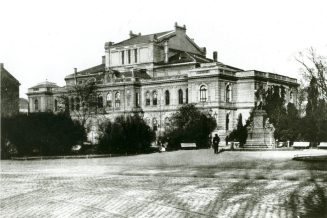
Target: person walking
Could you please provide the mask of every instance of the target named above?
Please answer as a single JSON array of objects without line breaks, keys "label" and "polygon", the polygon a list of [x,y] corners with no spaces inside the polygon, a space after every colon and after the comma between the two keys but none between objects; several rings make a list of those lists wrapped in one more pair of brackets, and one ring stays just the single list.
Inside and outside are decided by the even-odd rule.
[{"label": "person walking", "polygon": [[220,139],[218,135],[219,134],[215,134],[214,139],[213,137],[213,141],[214,153],[217,154],[218,154],[219,145]]}]

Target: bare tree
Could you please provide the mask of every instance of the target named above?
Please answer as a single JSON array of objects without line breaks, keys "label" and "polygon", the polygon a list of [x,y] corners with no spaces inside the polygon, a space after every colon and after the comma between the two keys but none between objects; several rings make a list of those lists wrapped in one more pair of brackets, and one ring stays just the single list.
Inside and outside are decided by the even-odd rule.
[{"label": "bare tree", "polygon": [[95,82],[91,81],[82,84],[78,84],[67,86],[65,92],[60,96],[60,100],[61,110],[63,110],[70,114],[73,118],[78,120],[84,127],[87,122],[92,116],[96,114],[97,110],[98,102],[96,89],[97,89]]},{"label": "bare tree", "polygon": [[302,72],[305,80],[309,82],[314,77],[317,81],[318,87],[322,97],[326,99],[327,99],[327,58],[324,56],[318,55],[315,49],[311,47],[304,52],[300,52],[298,56],[297,58],[296,56],[296,61],[300,63],[302,67]]}]

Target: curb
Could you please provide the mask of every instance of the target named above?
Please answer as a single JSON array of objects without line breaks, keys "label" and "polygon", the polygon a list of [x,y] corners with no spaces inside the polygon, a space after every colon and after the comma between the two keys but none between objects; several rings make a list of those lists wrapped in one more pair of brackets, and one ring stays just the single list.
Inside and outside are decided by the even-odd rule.
[{"label": "curb", "polygon": [[21,160],[19,161],[28,160],[42,160],[59,159],[81,159],[98,158],[113,157],[120,156],[118,155],[106,154],[108,155],[79,155],[61,156],[45,156],[27,157],[12,157],[11,160]]}]

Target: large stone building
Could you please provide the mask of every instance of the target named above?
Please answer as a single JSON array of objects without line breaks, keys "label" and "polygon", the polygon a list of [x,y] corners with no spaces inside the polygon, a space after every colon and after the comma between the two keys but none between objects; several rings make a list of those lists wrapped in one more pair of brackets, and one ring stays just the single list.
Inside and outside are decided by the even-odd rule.
[{"label": "large stone building", "polygon": [[1,117],[3,117],[15,115],[19,113],[19,88],[20,84],[18,80],[14,77],[4,68],[4,64],[0,62],[1,87]]},{"label": "large stone building", "polygon": [[[112,119],[118,116],[143,111],[145,121],[159,133],[164,131],[171,116],[182,104],[193,103],[199,108],[212,116],[217,120],[218,126],[216,131],[223,137],[236,126],[238,114],[242,114],[244,120],[248,117],[251,110],[258,100],[255,96],[255,92],[260,86],[266,89],[272,86],[284,86],[287,94],[286,98],[287,102],[296,102],[297,89],[298,85],[296,79],[272,73],[251,70],[247,71],[221,63],[217,59],[217,52],[214,52],[212,58],[207,58],[206,47],[200,47],[187,35],[185,26],[180,26],[176,23],[173,30],[169,31],[146,35],[130,33],[129,38],[117,43],[109,42],[105,43],[105,54],[100,65],[84,70],[75,72],[65,77],[66,86],[73,86],[77,84],[82,84],[91,79],[97,82],[99,107],[102,108],[102,116]],[[33,86],[29,91],[30,111],[40,110],[40,107],[55,110],[57,102],[55,98],[66,87],[50,93],[46,92],[41,93]],[[71,111],[79,107],[80,102],[71,97],[72,106]],[[42,97],[49,99],[43,101],[46,105],[37,107],[35,101],[42,103]]]}]

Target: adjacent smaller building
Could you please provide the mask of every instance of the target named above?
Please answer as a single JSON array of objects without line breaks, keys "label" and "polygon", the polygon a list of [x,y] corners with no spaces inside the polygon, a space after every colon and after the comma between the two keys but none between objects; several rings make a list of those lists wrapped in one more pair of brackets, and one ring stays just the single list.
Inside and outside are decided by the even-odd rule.
[{"label": "adjacent smaller building", "polygon": [[19,113],[19,88],[20,84],[18,80],[13,76],[4,68],[4,64],[0,63],[1,86],[1,117],[13,116]]},{"label": "adjacent smaller building", "polygon": [[19,101],[19,112],[22,113],[27,114],[28,112],[28,100],[24,98],[20,98]]},{"label": "adjacent smaller building", "polygon": [[38,84],[28,89],[28,93],[27,93],[29,105],[29,111],[32,112],[46,112],[53,111],[54,106],[55,102],[53,96],[53,90],[59,87],[56,84],[51,82],[46,81]]}]

